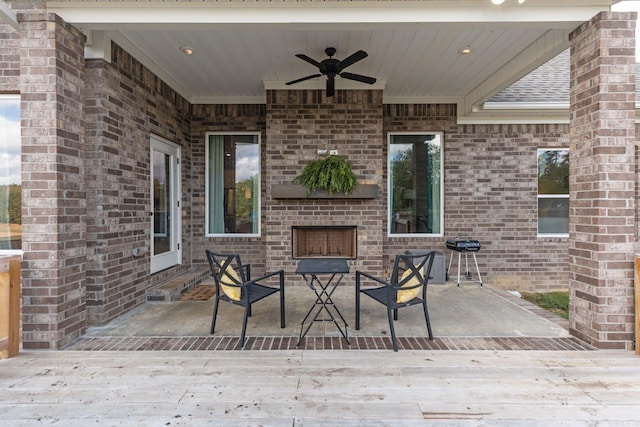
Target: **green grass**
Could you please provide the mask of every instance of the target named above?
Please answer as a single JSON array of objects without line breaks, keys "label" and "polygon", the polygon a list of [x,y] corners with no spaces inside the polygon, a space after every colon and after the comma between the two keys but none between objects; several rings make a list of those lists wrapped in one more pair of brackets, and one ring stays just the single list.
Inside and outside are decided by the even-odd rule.
[{"label": "green grass", "polygon": [[542,308],[558,315],[568,320],[568,314],[569,296],[568,292],[554,291],[556,292],[536,293],[522,293],[522,297],[526,300]]}]

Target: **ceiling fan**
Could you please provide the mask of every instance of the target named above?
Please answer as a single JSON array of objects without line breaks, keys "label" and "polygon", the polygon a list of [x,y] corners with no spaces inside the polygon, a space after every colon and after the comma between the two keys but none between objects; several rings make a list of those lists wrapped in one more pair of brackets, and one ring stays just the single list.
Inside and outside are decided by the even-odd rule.
[{"label": "ceiling fan", "polygon": [[330,97],[334,95],[335,81],[335,76],[339,76],[346,79],[357,81],[369,84],[374,84],[377,80],[371,77],[342,71],[349,66],[363,59],[368,56],[366,52],[360,50],[341,61],[332,57],[336,54],[336,49],[332,47],[327,47],[324,52],[330,57],[319,62],[303,54],[296,54],[295,56],[317,67],[319,71],[319,73],[300,78],[286,83],[286,85],[290,85],[325,75],[327,76],[326,92],[326,96]]}]

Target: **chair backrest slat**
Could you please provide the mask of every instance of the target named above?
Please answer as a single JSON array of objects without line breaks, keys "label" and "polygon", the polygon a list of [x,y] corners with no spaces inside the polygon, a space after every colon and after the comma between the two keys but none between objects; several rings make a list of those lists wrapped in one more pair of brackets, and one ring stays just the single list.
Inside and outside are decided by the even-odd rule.
[{"label": "chair backrest slat", "polygon": [[[210,273],[214,278],[216,286],[220,284],[234,286],[239,286],[246,282],[245,273],[240,258],[239,254],[221,254],[215,253],[209,250],[205,250],[210,269]],[[237,274],[227,274],[228,269],[233,269]]]},{"label": "chair backrest slat", "polygon": [[[431,252],[416,254],[404,254],[396,255],[394,263],[390,282],[393,288],[398,289],[414,278],[418,279],[419,283],[411,286],[406,286],[402,289],[410,289],[427,285],[436,253],[436,251],[429,251]],[[403,276],[408,269],[412,272],[403,278]]]}]

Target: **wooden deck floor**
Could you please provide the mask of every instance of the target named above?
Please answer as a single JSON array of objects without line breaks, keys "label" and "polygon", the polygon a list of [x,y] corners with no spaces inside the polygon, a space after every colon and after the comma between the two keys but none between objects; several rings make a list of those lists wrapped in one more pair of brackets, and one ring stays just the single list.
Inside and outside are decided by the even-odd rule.
[{"label": "wooden deck floor", "polygon": [[290,350],[250,351],[24,351],[14,358],[0,361],[0,426],[62,425],[66,427],[95,425],[182,426],[389,426],[475,426],[479,425],[552,426],[633,426],[640,425],[640,358],[630,351],[416,351]]}]

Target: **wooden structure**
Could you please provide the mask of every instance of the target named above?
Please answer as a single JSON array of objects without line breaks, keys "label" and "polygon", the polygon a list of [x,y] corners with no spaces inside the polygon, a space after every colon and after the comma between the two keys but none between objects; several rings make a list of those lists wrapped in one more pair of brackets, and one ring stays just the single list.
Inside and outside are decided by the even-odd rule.
[{"label": "wooden structure", "polygon": [[634,282],[635,300],[635,350],[637,355],[640,355],[640,346],[638,342],[638,338],[640,335],[640,254],[636,254],[635,261],[635,278]]},{"label": "wooden structure", "polygon": [[17,355],[19,348],[20,336],[19,332],[20,322],[20,269],[21,257],[17,256],[10,256],[0,257],[0,359],[5,359]]}]

